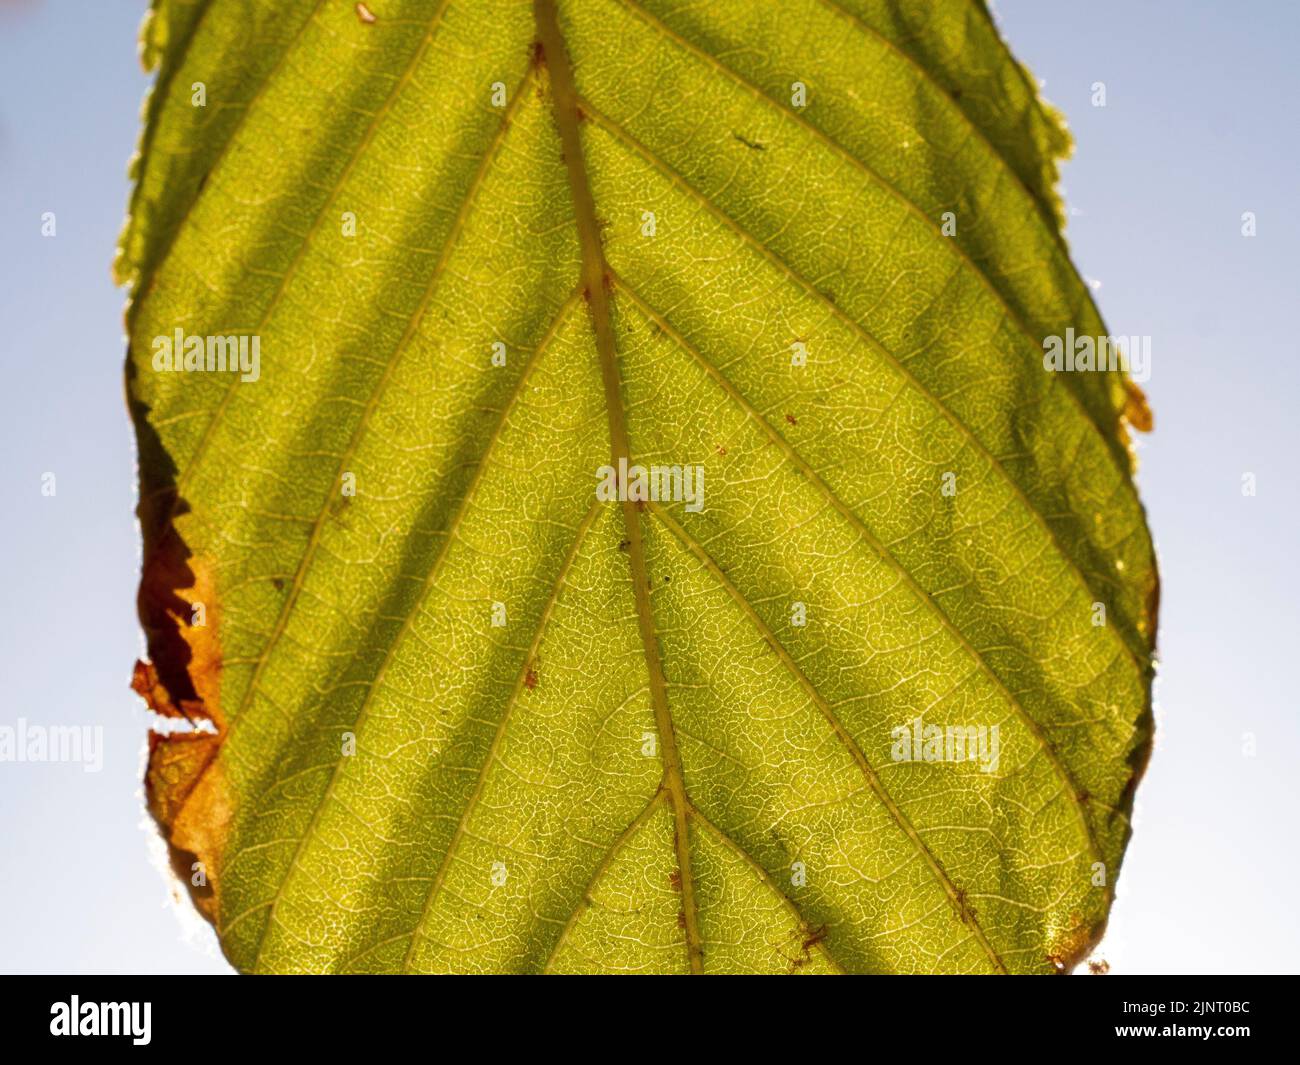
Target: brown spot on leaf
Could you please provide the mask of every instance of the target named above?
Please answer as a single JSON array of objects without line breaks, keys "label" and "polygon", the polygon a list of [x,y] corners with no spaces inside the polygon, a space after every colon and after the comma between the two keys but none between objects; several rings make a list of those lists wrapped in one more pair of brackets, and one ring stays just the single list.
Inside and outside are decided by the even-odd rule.
[{"label": "brown spot on leaf", "polygon": [[172,825],[219,747],[219,742],[215,734],[207,732],[180,732],[166,735],[152,730],[149,734],[149,755],[145,781],[146,796],[151,812],[161,824]]},{"label": "brown spot on leaf", "polygon": [[1122,416],[1135,430],[1145,433],[1152,432],[1154,425],[1153,414],[1143,391],[1132,379],[1126,378],[1125,382],[1126,396]]},{"label": "brown spot on leaf", "polygon": [[130,685],[132,689],[144,699],[149,709],[160,716],[192,720],[203,715],[202,703],[196,699],[181,700],[179,705],[173,702],[171,697],[165,686],[160,682],[156,668],[151,662],[136,660]]},{"label": "brown spot on leaf", "polygon": [[969,924],[973,922],[975,915],[973,908],[969,905],[966,891],[961,888],[957,888],[955,894],[955,902],[959,919],[965,924]]},{"label": "brown spot on leaf", "polygon": [[[211,565],[193,556],[174,523],[190,510],[176,489],[176,467],[148,419],[149,408],[134,397],[134,363],[127,355],[128,407],[136,429],[140,475],[139,515],[144,551],[137,606],[149,660],[135,663],[131,685],[158,715],[205,727],[188,731],[151,732],[145,782],[146,803],[169,847],[173,863],[201,913],[216,923],[220,897],[219,876],[232,809],[232,796],[218,755],[226,732],[220,697],[222,658],[218,638],[221,610]],[[193,605],[203,603],[205,625],[192,626]],[[202,863],[204,884],[194,885],[193,863]]]},{"label": "brown spot on leaf", "polygon": [[[170,718],[184,718],[192,723],[210,722],[213,730],[150,732],[145,784],[146,801],[168,844],[173,865],[200,912],[215,923],[219,901],[219,876],[232,809],[231,795],[218,757],[226,730],[220,702],[221,655],[217,637],[220,609],[209,565],[193,559],[194,587],[174,590],[187,603],[203,602],[206,614],[204,626],[189,625],[190,610],[174,615],[178,633],[189,649],[188,678],[197,698],[175,700],[153,663],[136,662],[131,685],[155,713]],[[195,862],[202,864],[202,884],[193,883]]]},{"label": "brown spot on leaf", "polygon": [[786,413],[785,418],[786,422],[793,426],[798,424],[798,423],[794,415],[790,413]]},{"label": "brown spot on leaf", "polygon": [[827,925],[823,923],[815,928],[807,929],[805,935],[801,948],[806,956],[813,946],[823,941],[828,936],[828,930]]},{"label": "brown spot on leaf", "polygon": [[185,880],[197,907],[210,921],[217,922],[220,903],[220,872],[227,846],[228,833],[233,814],[232,793],[225,776],[224,765],[215,753],[221,743],[220,737],[210,737],[215,755],[206,764],[193,787],[171,822],[168,842],[174,857],[177,851],[193,859],[184,865],[186,871],[191,870],[194,861],[201,863],[207,884],[195,885],[190,878]]},{"label": "brown spot on leaf", "polygon": [[1105,929],[1105,920],[1094,926],[1089,926],[1078,912],[1071,915],[1071,923],[1069,929],[1056,937],[1047,954],[1047,960],[1059,974],[1068,974],[1095,949]]},{"label": "brown spot on leaf", "polygon": [[791,935],[796,952],[794,957],[789,956],[784,949],[779,949],[779,953],[790,962],[792,972],[796,972],[811,961],[811,954],[812,948],[825,939],[828,933],[826,924],[822,924],[815,927],[805,926],[792,930]]}]

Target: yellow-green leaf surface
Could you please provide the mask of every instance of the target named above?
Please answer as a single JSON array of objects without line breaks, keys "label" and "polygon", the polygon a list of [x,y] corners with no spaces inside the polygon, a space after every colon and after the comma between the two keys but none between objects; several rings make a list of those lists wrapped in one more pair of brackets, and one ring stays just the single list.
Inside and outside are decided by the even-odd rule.
[{"label": "yellow-green leaf surface", "polygon": [[[128,388],[140,443],[145,567],[139,604],[152,659],[135,677],[154,709],[201,725],[152,742],[147,794],[179,861],[238,969],[275,972],[1050,972],[1072,967],[1100,937],[1113,896],[1137,777],[1148,752],[1156,574],[1123,426],[1143,404],[1119,372],[1046,373],[1044,337],[1106,332],[1063,244],[1054,181],[1069,139],[976,0],[366,0],[156,0],[143,50],[157,72],[117,274],[130,285]],[[619,463],[703,468],[704,502],[598,500],[598,469]],[[157,369],[158,338],[258,337],[258,375]],[[899,735],[916,723],[998,731],[995,760],[900,756]]]}]

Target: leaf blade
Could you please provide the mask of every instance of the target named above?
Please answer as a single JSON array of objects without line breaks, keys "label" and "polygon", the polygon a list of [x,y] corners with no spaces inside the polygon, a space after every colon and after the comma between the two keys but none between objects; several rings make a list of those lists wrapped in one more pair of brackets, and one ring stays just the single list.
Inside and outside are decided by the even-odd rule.
[{"label": "leaf blade", "polygon": [[[1049,220],[1058,140],[1032,100],[1035,137],[1010,143],[1004,114],[948,97],[963,68],[930,69],[934,42],[891,38],[888,17],[870,5],[802,4],[779,34],[750,5],[629,2],[528,7],[392,4],[364,25],[342,8],[293,7],[296,30],[229,137],[206,142],[215,169],[177,221],[129,231],[148,246],[131,327],[138,431],[155,433],[176,466],[171,521],[219,603],[221,748],[202,801],[165,804],[171,839],[213,865],[222,946],[238,967],[263,971],[499,971],[648,966],[676,971],[1046,971],[1073,964],[1104,927],[1138,763],[1148,745],[1154,561],[1124,452],[1114,380],[1050,377],[1033,365],[1034,340],[1064,322],[1101,326]],[[178,324],[199,335],[253,327],[265,339],[268,380],[248,385],[152,371],[146,349]],[[1004,729],[1012,768],[995,776],[891,759],[892,729],[919,713]],[[707,465],[710,506],[592,507],[591,472],[611,459]],[[890,121],[972,140],[977,156],[950,177],[933,160],[903,166],[889,146]],[[875,88],[908,71],[923,107],[881,95],[882,122],[851,93],[866,48]],[[942,5],[940,28],[961,13],[1005,79],[1024,80],[974,5]],[[780,105],[774,87],[802,62],[815,94],[806,115]],[[354,109],[296,91],[308,70],[335,71]],[[211,0],[195,32],[232,32],[233,6]],[[983,206],[967,196],[984,166],[1004,170]],[[840,25],[839,50],[803,48],[791,25],[819,39]],[[813,352],[801,379],[786,366],[794,340]],[[941,234],[934,212],[959,207],[958,239]],[[362,220],[357,237],[333,233],[342,209]],[[805,599],[814,621],[792,627],[789,604]],[[1029,221],[997,239],[999,221],[1020,210]],[[494,634],[487,607],[499,601],[511,621]],[[656,236],[641,236],[646,204],[659,215]],[[499,374],[487,360],[496,342],[509,353]],[[962,486],[951,500],[938,492],[944,472]],[[761,31],[769,50],[731,47]],[[1096,600],[1114,621],[1091,624]]]}]

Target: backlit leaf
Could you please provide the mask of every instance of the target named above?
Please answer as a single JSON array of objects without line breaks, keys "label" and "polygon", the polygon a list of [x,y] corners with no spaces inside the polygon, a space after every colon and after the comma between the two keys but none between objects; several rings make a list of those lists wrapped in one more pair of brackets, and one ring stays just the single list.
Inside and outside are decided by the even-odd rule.
[{"label": "backlit leaf", "polygon": [[[155,0],[143,52],[157,71],[117,273],[130,286],[128,388],[139,440],[145,564],[139,605],[151,655],[134,682],[156,712],[193,723],[151,743],[149,801],[229,958],[240,970],[472,972],[1049,972],[1074,966],[1102,934],[1126,840],[1134,786],[1148,751],[1156,579],[1152,548],[1132,481],[1123,410],[1144,411],[1120,370],[1048,372],[1044,343],[1106,332],[1063,244],[1054,180],[1069,137],[1007,51],[980,0],[474,0]],[[603,501],[597,491],[618,467],[677,468],[666,499]]]}]

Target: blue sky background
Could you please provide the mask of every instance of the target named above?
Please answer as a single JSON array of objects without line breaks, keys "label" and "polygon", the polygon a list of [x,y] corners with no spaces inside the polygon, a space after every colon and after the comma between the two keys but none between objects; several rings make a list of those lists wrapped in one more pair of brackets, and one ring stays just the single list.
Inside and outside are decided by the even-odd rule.
[{"label": "blue sky background", "polygon": [[[1071,249],[1083,274],[1101,283],[1097,298],[1113,335],[1151,335],[1153,373],[1147,387],[1157,431],[1141,443],[1140,479],[1163,570],[1156,752],[1138,798],[1136,823],[1103,956],[1116,972],[1295,972],[1300,949],[1295,893],[1300,879],[1300,722],[1293,678],[1300,599],[1297,400],[1300,372],[1296,337],[1300,78],[1300,5],[1266,0],[996,0],[1002,31],[1072,124],[1078,151],[1064,173]],[[145,80],[134,43],[145,0],[0,0],[0,358],[8,400],[0,432],[8,486],[0,529],[0,724],[103,725],[103,771],[88,774],[78,765],[0,763],[0,972],[228,972],[209,932],[160,873],[139,787],[147,720],[127,683],[141,644],[133,605],[139,560],[133,439],[122,399],[122,295],[110,282],[109,265],[127,200],[126,162],[135,145]],[[1240,236],[1242,211],[1257,213],[1258,237]],[[44,211],[57,212],[57,237],[39,235]],[[57,496],[41,496],[41,475],[57,474]],[[1107,107],[1090,104],[1095,81],[1106,83]],[[1246,471],[1258,478],[1255,498],[1240,493]],[[1244,733],[1256,737],[1256,756],[1243,755]]]}]

